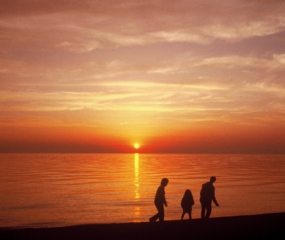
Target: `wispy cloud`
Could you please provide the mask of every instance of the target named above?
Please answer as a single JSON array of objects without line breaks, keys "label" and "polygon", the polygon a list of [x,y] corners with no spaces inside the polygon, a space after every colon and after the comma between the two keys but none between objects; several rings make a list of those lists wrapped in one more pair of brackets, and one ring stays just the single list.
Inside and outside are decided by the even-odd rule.
[{"label": "wispy cloud", "polygon": [[79,52],[90,51],[100,48],[149,44],[157,42],[193,42],[203,44],[207,44],[216,39],[223,39],[231,41],[235,41],[255,36],[262,36],[284,31],[285,27],[285,19],[282,9],[284,9],[284,1],[209,1],[205,0],[196,2],[190,1],[146,1],[142,2],[134,1],[106,1],[102,2],[94,1],[56,1],[42,2],[30,0],[24,2],[11,0],[3,2],[0,21],[1,31],[3,37],[1,42],[7,47],[20,47],[28,50],[32,47],[42,49],[56,48]]}]

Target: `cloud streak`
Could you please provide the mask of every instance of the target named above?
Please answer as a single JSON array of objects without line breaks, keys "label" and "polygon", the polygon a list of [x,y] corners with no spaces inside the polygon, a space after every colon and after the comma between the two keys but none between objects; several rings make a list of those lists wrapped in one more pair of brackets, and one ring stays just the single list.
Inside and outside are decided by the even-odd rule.
[{"label": "cloud streak", "polygon": [[[255,36],[264,36],[283,31],[285,27],[285,18],[282,10],[285,6],[283,1],[223,1],[219,0],[213,1],[178,1],[174,3],[170,1],[79,1],[53,1],[45,2],[26,0],[28,1],[3,1],[0,21],[1,31],[3,36],[2,43],[6,47],[26,47],[27,50],[33,46],[41,50],[57,48],[78,52],[90,51],[100,48],[150,44],[158,42],[193,42],[201,44],[208,44],[216,39],[222,39],[230,41],[236,41]],[[19,35],[17,39],[13,38],[15,34]]]}]

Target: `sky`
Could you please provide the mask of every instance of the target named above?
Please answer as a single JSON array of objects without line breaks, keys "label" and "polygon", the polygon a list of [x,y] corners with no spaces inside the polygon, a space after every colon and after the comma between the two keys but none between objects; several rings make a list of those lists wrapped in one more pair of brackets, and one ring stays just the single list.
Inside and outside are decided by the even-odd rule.
[{"label": "sky", "polygon": [[134,152],[134,143],[140,143],[140,153],[285,153],[285,0],[106,0],[102,1],[82,0],[0,0],[0,152]]}]

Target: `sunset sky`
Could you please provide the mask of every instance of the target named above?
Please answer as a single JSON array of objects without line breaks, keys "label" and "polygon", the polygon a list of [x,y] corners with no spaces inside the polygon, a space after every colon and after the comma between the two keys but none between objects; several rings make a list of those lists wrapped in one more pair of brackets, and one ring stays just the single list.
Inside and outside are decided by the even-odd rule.
[{"label": "sunset sky", "polygon": [[285,153],[285,0],[279,0],[93,0],[0,0],[0,152],[134,152],[134,143],[140,143],[140,152],[207,153]]}]

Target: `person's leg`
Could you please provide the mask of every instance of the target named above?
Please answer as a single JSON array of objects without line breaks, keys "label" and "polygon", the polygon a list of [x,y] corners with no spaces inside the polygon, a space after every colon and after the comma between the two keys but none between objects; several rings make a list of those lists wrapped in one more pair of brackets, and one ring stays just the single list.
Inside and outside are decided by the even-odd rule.
[{"label": "person's leg", "polygon": [[211,204],[208,204],[206,208],[206,216],[204,216],[208,219],[209,218],[211,214],[212,208]]},{"label": "person's leg", "polygon": [[185,214],[184,209],[181,217],[181,220],[183,220]]},{"label": "person's leg", "polygon": [[159,212],[150,218],[149,219],[150,222],[154,222],[158,219],[160,215],[159,210],[159,206],[156,202],[155,205],[158,211]]},{"label": "person's leg", "polygon": [[163,222],[164,220],[164,208],[162,203],[161,205],[157,207],[159,216],[159,222]]},{"label": "person's leg", "polygon": [[149,219],[150,222],[155,222],[158,218],[160,222],[161,221],[164,221],[164,209],[163,204],[155,204],[156,207],[158,211],[158,213],[154,215],[154,216]]},{"label": "person's leg", "polygon": [[155,222],[159,217],[159,213],[156,214],[148,220],[151,222]]},{"label": "person's leg", "polygon": [[203,219],[205,216],[205,211],[206,209],[205,204],[201,203],[201,218]]}]

